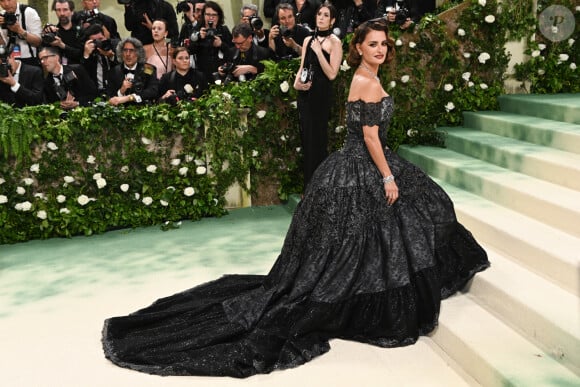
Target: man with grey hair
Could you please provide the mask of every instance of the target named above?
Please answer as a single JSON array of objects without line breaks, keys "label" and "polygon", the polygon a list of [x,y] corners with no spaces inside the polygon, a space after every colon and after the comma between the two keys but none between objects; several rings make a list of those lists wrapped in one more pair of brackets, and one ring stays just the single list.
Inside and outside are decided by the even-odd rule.
[{"label": "man with grey hair", "polygon": [[242,6],[240,13],[241,17],[240,22],[249,24],[253,30],[253,40],[254,44],[267,48],[269,48],[268,38],[269,36],[269,29],[263,28],[263,22],[259,15],[259,9],[257,5],[251,4],[246,4]]},{"label": "man with grey hair", "polygon": [[155,66],[146,63],[145,51],[141,42],[135,38],[130,37],[122,40],[117,46],[117,56],[121,63],[110,71],[107,87],[107,93],[110,98],[108,102],[113,105],[128,104],[137,104],[156,101],[158,94],[158,82]]}]

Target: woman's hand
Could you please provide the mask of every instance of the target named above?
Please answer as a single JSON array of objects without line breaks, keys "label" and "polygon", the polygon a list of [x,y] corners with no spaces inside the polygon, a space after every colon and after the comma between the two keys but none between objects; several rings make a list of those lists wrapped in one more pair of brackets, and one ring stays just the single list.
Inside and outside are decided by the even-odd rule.
[{"label": "woman's hand", "polygon": [[393,205],[396,200],[397,200],[399,196],[399,192],[398,187],[394,180],[384,184],[386,197],[388,205]]}]

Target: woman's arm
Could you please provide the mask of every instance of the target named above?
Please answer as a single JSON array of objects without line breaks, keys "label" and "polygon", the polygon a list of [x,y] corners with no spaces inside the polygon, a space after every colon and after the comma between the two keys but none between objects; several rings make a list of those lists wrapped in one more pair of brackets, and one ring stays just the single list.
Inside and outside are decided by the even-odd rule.
[{"label": "woman's arm", "polygon": [[[293,86],[296,90],[303,91],[308,89],[311,83],[312,82],[309,82],[305,84],[300,81],[300,76],[302,71],[304,67],[304,63],[305,57],[307,50],[303,50],[301,57],[301,63],[297,73],[295,77],[295,80]],[[307,47],[308,43],[311,38],[312,37],[309,37],[304,40],[304,46]]]},{"label": "woman's arm", "polygon": [[331,42],[330,61],[327,61],[324,55],[323,51],[322,46],[319,41],[315,39],[311,46],[317,57],[324,73],[328,79],[333,80],[335,79],[339,71],[343,53],[342,48],[342,44],[340,40],[332,34],[332,37],[330,41]]}]

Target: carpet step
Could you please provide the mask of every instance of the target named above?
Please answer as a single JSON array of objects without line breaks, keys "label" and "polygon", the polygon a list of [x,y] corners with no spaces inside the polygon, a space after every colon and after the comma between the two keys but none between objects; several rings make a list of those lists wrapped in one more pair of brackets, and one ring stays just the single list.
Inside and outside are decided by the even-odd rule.
[{"label": "carpet step", "polygon": [[579,385],[580,377],[559,363],[535,345],[531,343],[471,299],[469,295],[462,294],[451,297],[442,303],[439,326],[431,338],[472,377],[483,386],[552,386],[556,385],[569,386]]},{"label": "carpet step", "polygon": [[430,147],[415,147],[401,146],[399,150],[399,154],[425,170],[428,174],[446,181],[454,185],[543,222],[578,237],[580,236],[580,192],[500,167],[491,164],[447,149]]},{"label": "carpet step", "polygon": [[547,147],[500,136],[478,130],[458,127],[454,128],[441,128],[447,132],[446,141],[446,147],[451,150],[518,172],[573,189],[580,192],[580,154],[562,151]]},{"label": "carpet step", "polygon": [[538,275],[549,280],[561,288],[574,295],[580,297],[580,239],[548,225],[456,187],[446,182],[436,179],[453,200],[458,218],[474,235],[477,240],[504,252],[521,264]]},{"label": "carpet step", "polygon": [[463,126],[469,128],[476,129],[501,136],[506,137],[550,147],[574,153],[580,153],[580,124],[562,122],[548,119],[525,116],[517,114],[500,111],[489,111],[485,112],[463,112],[464,121]]},{"label": "carpet step", "polygon": [[578,94],[544,94],[540,95],[522,94],[511,94],[509,95],[503,95],[498,98],[499,105],[502,111],[510,112],[535,117],[539,117],[571,123],[580,124],[580,99]]},{"label": "carpet step", "polygon": [[580,308],[580,298],[569,293],[552,283],[517,264],[515,260],[507,255],[485,245],[492,267],[474,278],[469,290],[469,295],[478,303],[529,339],[553,358],[580,376]]}]

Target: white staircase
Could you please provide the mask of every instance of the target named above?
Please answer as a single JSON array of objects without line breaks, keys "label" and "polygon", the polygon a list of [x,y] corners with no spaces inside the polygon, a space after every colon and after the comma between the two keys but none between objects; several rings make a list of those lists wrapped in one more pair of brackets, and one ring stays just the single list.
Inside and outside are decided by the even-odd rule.
[{"label": "white staircase", "polygon": [[465,372],[483,386],[580,386],[580,95],[512,95],[500,97],[501,112],[464,112],[464,126],[460,128],[444,128],[448,133],[445,149],[426,147],[401,147],[399,154],[425,169],[448,193],[454,201],[459,220],[468,228],[487,250],[492,267],[474,278],[468,292],[443,301],[439,327],[431,338]]}]

